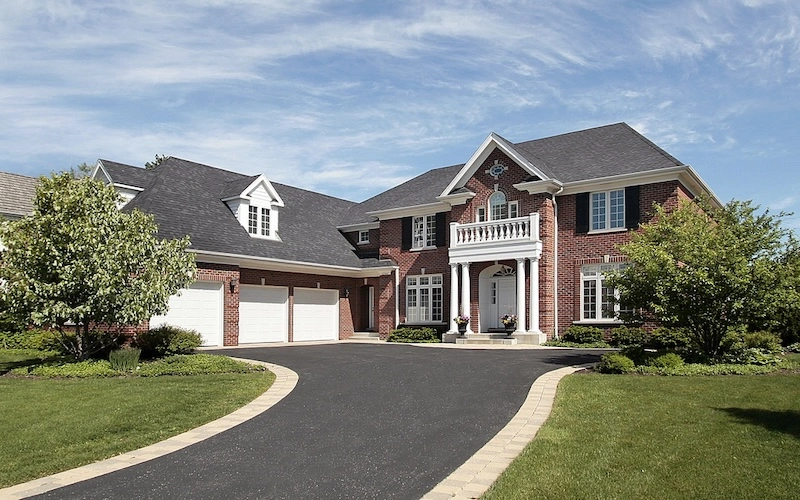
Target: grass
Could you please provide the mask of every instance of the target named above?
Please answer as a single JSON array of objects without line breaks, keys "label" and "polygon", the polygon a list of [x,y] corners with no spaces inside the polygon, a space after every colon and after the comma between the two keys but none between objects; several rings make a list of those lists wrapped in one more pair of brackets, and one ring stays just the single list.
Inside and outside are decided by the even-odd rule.
[{"label": "grass", "polygon": [[796,498],[800,487],[800,374],[784,373],[756,376],[668,377],[580,374],[567,377],[560,384],[553,412],[534,440],[501,476],[483,498],[489,499],[556,498],[560,499],[651,498],[667,499],[704,498]]},{"label": "grass", "polygon": [[5,373],[14,368],[35,365],[45,361],[61,359],[61,356],[52,351],[42,351],[30,349],[0,349],[0,375]]},{"label": "grass", "polygon": [[[0,377],[0,415],[0,456],[4,459],[0,470],[0,487],[8,486],[104,459],[160,441],[223,416],[251,401],[266,390],[275,379],[271,372],[256,372],[183,376],[139,377],[72,379],[43,379]],[[0,353],[0,366],[31,362],[37,358],[35,352],[11,354],[3,349]]]}]

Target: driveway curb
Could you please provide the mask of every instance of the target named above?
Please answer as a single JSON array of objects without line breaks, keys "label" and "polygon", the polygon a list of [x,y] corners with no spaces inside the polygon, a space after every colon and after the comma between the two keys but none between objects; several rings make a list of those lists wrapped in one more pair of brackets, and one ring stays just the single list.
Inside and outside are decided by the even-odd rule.
[{"label": "driveway curb", "polygon": [[545,373],[535,380],[525,401],[515,415],[504,428],[470,458],[424,496],[423,500],[475,499],[481,496],[497,479],[500,475],[533,439],[550,414],[552,409],[558,383],[565,376],[594,365],[586,364],[561,368]]},{"label": "driveway curb", "polygon": [[292,392],[299,380],[298,374],[291,369],[270,363],[239,358],[232,358],[266,367],[277,376],[272,386],[265,392],[247,405],[225,416],[196,428],[154,444],[104,460],[52,475],[5,488],[0,490],[0,499],[20,499],[39,494],[129,467],[179,450],[223,432],[266,411]]}]

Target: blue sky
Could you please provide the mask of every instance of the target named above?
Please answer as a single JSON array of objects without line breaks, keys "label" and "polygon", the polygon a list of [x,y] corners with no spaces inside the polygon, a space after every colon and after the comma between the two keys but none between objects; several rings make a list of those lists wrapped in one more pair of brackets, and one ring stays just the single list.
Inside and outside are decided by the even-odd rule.
[{"label": "blue sky", "polygon": [[[102,158],[141,166],[159,152],[246,173],[265,173],[270,179],[359,201],[429,169],[465,162],[492,130],[515,142],[624,121],[686,163],[692,165],[723,200],[751,199],[764,207],[800,212],[800,3],[795,0],[630,1],[570,0],[555,2],[401,2],[298,0],[132,0],[120,1],[4,0],[0,30],[0,170],[36,176]],[[797,216],[788,223],[800,228]]]}]

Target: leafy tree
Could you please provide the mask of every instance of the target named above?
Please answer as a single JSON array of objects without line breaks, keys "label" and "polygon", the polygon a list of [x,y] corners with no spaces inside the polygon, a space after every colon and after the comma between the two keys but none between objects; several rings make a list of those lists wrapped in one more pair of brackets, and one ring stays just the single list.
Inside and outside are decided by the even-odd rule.
[{"label": "leafy tree", "polygon": [[146,170],[152,170],[165,161],[170,158],[170,156],[158,154],[156,154],[154,160],[146,162],[144,166]]},{"label": "leafy tree", "polygon": [[667,326],[686,328],[693,342],[708,356],[719,356],[722,339],[730,328],[743,325],[762,327],[773,321],[777,297],[786,291],[786,283],[793,274],[796,278],[800,265],[792,272],[786,271],[787,241],[791,241],[791,232],[781,227],[781,220],[786,214],[757,213],[758,209],[749,202],[732,201],[720,209],[701,201],[697,203],[687,201],[671,212],[660,206],[655,206],[655,218],[620,249],[632,265],[609,276],[608,284],[620,290],[620,303],[639,309],[646,319],[654,319]]},{"label": "leafy tree", "polygon": [[[122,326],[140,323],[152,316],[166,312],[169,297],[193,281],[196,268],[193,255],[185,251],[189,243],[188,237],[178,240],[159,240],[156,236],[157,228],[152,216],[139,211],[123,212],[117,209],[118,195],[112,187],[88,178],[77,179],[70,172],[40,178],[36,193],[33,215],[0,226],[0,238],[7,247],[0,270],[2,301],[13,314],[22,314],[34,325],[55,328],[66,350],[80,360],[85,359],[119,337]],[[109,332],[99,343],[90,332],[90,327],[105,325]],[[64,326],[71,321],[77,325],[75,335],[68,334]]]}]

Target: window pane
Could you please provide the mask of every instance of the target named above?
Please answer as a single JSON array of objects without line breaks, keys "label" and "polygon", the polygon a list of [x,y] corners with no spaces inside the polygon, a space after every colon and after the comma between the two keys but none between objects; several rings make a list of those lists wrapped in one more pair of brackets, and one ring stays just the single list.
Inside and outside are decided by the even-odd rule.
[{"label": "window pane", "polygon": [[410,287],[407,291],[407,299],[406,303],[407,309],[407,322],[415,322],[419,321],[418,317],[417,298],[417,290]]},{"label": "window pane", "polygon": [[419,282],[420,286],[427,286],[429,283],[429,277],[425,276],[426,277],[421,277],[419,278]]},{"label": "window pane", "polygon": [[592,193],[592,205],[591,209],[592,219],[592,230],[600,230],[606,228],[606,193]]},{"label": "window pane", "polygon": [[414,248],[423,248],[425,240],[424,237],[424,217],[414,217],[413,222],[413,237],[412,244]]},{"label": "window pane", "polygon": [[407,280],[407,285],[410,286],[416,286],[417,284],[417,278],[415,277],[409,277]]},{"label": "window pane", "polygon": [[431,284],[436,285],[441,285],[442,283],[442,276],[431,276]]},{"label": "window pane", "polygon": [[499,190],[490,196],[489,201],[490,216],[491,220],[498,220],[508,218],[506,198],[504,193]]},{"label": "window pane", "polygon": [[250,206],[249,209],[248,228],[248,232],[252,234],[257,234],[258,230],[258,208]]},{"label": "window pane", "polygon": [[431,321],[442,321],[443,314],[443,310],[442,306],[443,302],[442,297],[442,289],[439,285],[439,287],[432,287],[431,291],[432,295],[431,312]]},{"label": "window pane", "polygon": [[359,234],[359,242],[362,243],[368,243],[369,241],[369,232],[368,230],[366,231],[360,231]]},{"label": "window pane", "polygon": [[270,233],[270,213],[269,209],[262,208],[261,213],[262,217],[261,224],[261,234],[267,237]]},{"label": "window pane", "polygon": [[605,280],[601,280],[601,313],[603,319],[614,319],[614,289],[609,287],[605,287]]},{"label": "window pane", "polygon": [[518,217],[518,203],[514,202],[510,202],[508,206],[509,212],[509,218],[514,218]]},{"label": "window pane", "polygon": [[426,216],[426,246],[436,246],[436,216]]},{"label": "window pane", "polygon": [[624,190],[610,191],[610,228],[621,228],[625,226],[624,216],[625,212]]},{"label": "window pane", "polygon": [[485,222],[486,220],[486,212],[485,207],[478,207],[476,213],[476,222]]},{"label": "window pane", "polygon": [[420,288],[419,291],[419,321],[431,321],[430,312],[430,288]]},{"label": "window pane", "polygon": [[596,319],[597,317],[596,313],[597,301],[596,280],[583,280],[583,319]]}]

